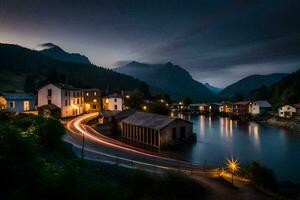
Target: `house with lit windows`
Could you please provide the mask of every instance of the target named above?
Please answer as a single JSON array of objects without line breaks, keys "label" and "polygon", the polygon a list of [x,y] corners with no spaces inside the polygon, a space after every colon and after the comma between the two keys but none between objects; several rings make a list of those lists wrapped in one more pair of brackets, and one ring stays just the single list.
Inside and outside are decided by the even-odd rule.
[{"label": "house with lit windows", "polygon": [[73,87],[74,86],[63,84],[51,83],[47,83],[39,87],[38,92],[38,105],[37,103],[38,109],[40,114],[47,114],[51,115],[51,113],[44,113],[53,110],[53,108],[55,108],[59,109],[60,117],[62,118],[76,116],[83,114],[83,110],[84,101],[81,89]]},{"label": "house with lit windows", "polygon": [[296,104],[286,105],[280,107],[279,109],[278,107],[278,116],[284,118],[291,118],[297,115],[300,115],[300,103]]},{"label": "house with lit windows", "polygon": [[6,93],[4,92],[0,94],[0,110],[4,110],[8,112],[27,112],[35,110],[35,105],[36,99],[35,95],[27,93]]},{"label": "house with lit windows", "polygon": [[268,112],[268,110],[269,112],[272,106],[271,105],[268,101],[264,100],[259,100],[257,101],[250,102],[249,107],[249,112],[253,115],[263,114]]},{"label": "house with lit windows", "polygon": [[101,109],[101,90],[93,88],[94,89],[82,89],[83,96],[84,100],[84,112],[86,113],[95,112],[99,112]]},{"label": "house with lit windows", "polygon": [[117,93],[112,93],[114,94],[111,94],[107,96],[102,99],[103,109],[105,110],[118,111],[122,111],[123,109],[124,104],[124,100],[122,95]]}]

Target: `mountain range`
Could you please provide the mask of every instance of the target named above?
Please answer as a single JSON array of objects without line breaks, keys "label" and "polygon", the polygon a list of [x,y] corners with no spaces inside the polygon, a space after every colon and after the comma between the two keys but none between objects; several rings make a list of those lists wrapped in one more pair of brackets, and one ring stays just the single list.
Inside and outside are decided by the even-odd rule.
[{"label": "mountain range", "polygon": [[157,88],[169,94],[173,98],[178,100],[184,98],[188,97],[195,101],[208,101],[214,99],[215,94],[206,87],[201,83],[193,79],[187,71],[181,67],[170,62],[165,63],[161,64],[154,64],[140,63],[134,61],[122,66],[114,69],[118,72],[123,73],[129,75],[146,82],[150,87],[150,89]]},{"label": "mountain range", "polygon": [[252,91],[264,85],[269,86],[279,81],[283,78],[289,74],[277,73],[273,73],[275,74],[261,75],[251,75],[244,78],[228,86],[221,91],[218,95],[219,99],[234,100],[236,96],[237,95],[241,95],[242,97],[247,99],[250,98],[251,92]]},{"label": "mountain range", "polygon": [[45,43],[40,45],[40,46],[45,49],[39,51],[43,54],[50,57],[61,61],[68,62],[78,63],[91,64],[90,60],[85,56],[77,53],[68,53],[58,46],[52,43]]},{"label": "mountain range", "polygon": [[47,79],[51,74],[54,75],[66,83],[79,87],[85,88],[86,87],[94,87],[102,89],[102,91],[117,92],[121,90],[133,90],[138,88],[144,83],[130,76],[114,72],[114,71],[90,64],[71,62],[67,62],[56,59],[46,55],[42,52],[28,49],[17,45],[5,44],[0,44],[0,90],[11,90],[22,91],[26,81],[37,83]]}]

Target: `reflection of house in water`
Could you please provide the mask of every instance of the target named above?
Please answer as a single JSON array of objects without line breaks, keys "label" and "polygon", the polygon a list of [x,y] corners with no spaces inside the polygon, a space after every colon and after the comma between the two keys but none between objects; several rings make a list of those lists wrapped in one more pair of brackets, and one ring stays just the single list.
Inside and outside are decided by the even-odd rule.
[{"label": "reflection of house in water", "polygon": [[221,117],[220,119],[219,117],[220,123],[220,132],[222,136],[226,137],[230,136],[231,137],[233,133],[233,121],[230,119],[226,117],[225,118]]},{"label": "reflection of house in water", "polygon": [[259,128],[258,124],[250,122],[248,126],[248,132],[249,134],[253,139],[255,146],[258,147],[260,141],[259,136]]}]

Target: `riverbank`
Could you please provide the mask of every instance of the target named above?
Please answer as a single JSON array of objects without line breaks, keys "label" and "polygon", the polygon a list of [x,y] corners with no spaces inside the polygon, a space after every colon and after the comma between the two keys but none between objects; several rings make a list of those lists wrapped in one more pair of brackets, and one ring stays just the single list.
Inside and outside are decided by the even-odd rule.
[{"label": "riverbank", "polygon": [[266,123],[270,125],[271,125],[288,129],[292,130],[300,134],[300,120],[296,119],[287,119],[276,117],[272,117],[266,120],[261,122],[262,123]]}]

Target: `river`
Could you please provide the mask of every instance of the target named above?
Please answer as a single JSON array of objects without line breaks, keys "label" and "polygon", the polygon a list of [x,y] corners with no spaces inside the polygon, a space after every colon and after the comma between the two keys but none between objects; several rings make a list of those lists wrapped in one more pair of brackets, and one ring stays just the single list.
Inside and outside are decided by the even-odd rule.
[{"label": "river", "polygon": [[194,123],[193,129],[197,136],[197,141],[180,147],[174,151],[180,158],[207,165],[224,166],[225,158],[236,157],[242,165],[254,160],[272,169],[275,173],[278,180],[289,180],[300,183],[300,134],[289,130],[271,126],[263,125],[253,122],[244,123],[231,120],[225,117],[212,117],[200,115],[201,116],[186,116],[184,117]]}]

